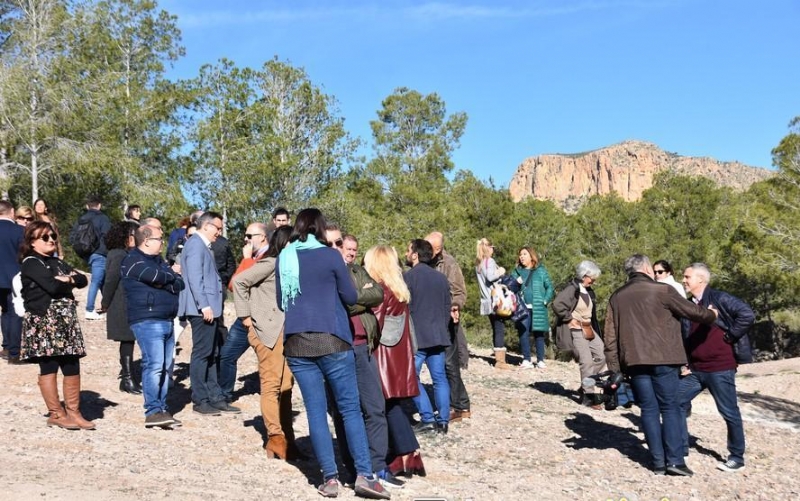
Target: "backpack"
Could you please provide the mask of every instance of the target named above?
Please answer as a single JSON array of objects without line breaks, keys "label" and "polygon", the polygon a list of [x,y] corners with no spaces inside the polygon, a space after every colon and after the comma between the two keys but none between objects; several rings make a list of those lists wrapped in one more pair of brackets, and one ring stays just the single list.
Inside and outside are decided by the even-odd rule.
[{"label": "backpack", "polygon": [[75,226],[73,227],[69,237],[70,243],[78,256],[86,260],[100,247],[100,240],[91,218],[87,219],[79,219]]}]

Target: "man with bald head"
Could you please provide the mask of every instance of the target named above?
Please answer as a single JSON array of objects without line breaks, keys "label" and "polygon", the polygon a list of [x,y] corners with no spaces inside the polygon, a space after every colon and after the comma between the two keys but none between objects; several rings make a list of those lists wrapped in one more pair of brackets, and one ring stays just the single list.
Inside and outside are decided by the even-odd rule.
[{"label": "man with bald head", "polygon": [[450,286],[451,300],[451,317],[448,328],[451,344],[445,350],[445,367],[450,388],[451,402],[450,422],[458,422],[471,416],[469,397],[461,376],[461,367],[466,368],[469,355],[465,336],[460,321],[460,312],[466,301],[466,289],[463,274],[455,259],[443,249],[444,238],[441,232],[431,232],[425,239],[432,245],[434,256],[431,266],[445,275]]}]

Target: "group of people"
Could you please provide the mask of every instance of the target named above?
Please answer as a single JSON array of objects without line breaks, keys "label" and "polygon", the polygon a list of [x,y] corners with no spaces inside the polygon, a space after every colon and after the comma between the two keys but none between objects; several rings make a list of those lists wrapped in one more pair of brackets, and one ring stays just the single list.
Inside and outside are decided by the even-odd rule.
[{"label": "group of people", "polygon": [[[39,385],[49,413],[47,424],[68,429],[94,429],[80,412],[80,358],[86,355],[73,289],[90,286],[84,316],[89,321],[107,317],[108,337],[120,342],[120,391],[144,395],[145,427],[175,427],[182,423],[168,411],[167,397],[172,381],[177,338],[186,323],[191,326],[192,348],[189,372],[194,413],[204,416],[239,413],[234,394],[238,359],[252,346],[258,360],[261,412],[269,435],[264,447],[268,456],[288,460],[301,458],[292,425],[291,397],[295,379],[303,396],[313,451],[322,471],[321,496],[337,497],[341,483],[352,485],[359,496],[389,499],[387,488],[402,486],[399,475],[425,474],[416,436],[422,433],[448,434],[451,423],[471,418],[470,400],[461,375],[469,360],[460,317],[468,296],[460,266],[444,249],[444,236],[438,232],[410,241],[405,251],[405,273],[395,248],[379,244],[369,249],[357,264],[358,239],[328,221],[318,209],[303,209],[291,225],[288,210],[277,209],[270,225],[254,221],[247,228],[238,269],[228,241],[222,237],[224,219],[218,212],[200,211],[185,219],[171,235],[164,259],[165,236],[158,218],[140,219],[141,207],[128,211],[125,220],[112,224],[97,197],[89,197],[79,223],[90,221],[100,242],[85,258],[92,271],[91,280],[65,263],[54,218],[42,200],[44,219],[20,220],[11,203],[0,201],[0,253],[14,258],[1,260],[0,291],[3,295],[3,353],[10,363],[34,362],[40,365]],[[753,321],[752,309],[733,296],[707,287],[711,274],[704,264],[694,264],[684,271],[682,289],[673,278],[670,263],[636,255],[625,261],[630,280],[609,299],[605,328],[601,333],[593,284],[602,272],[594,262],[582,261],[574,277],[557,295],[548,273],[533,247],[522,247],[511,274],[528,315],[514,323],[519,334],[523,368],[545,369],[545,339],[550,329],[549,308],[556,314],[556,345],[576,354],[582,381],[606,368],[629,376],[642,416],[642,425],[656,474],[692,475],[684,460],[690,447],[686,418],[693,398],[708,387],[728,425],[729,458],[719,468],[731,472],[744,468],[744,434],[736,400],[734,344],[740,344]],[[481,298],[481,314],[489,317],[497,369],[506,369],[505,319],[494,310],[489,289],[507,272],[494,261],[494,247],[485,237],[477,242],[475,267]],[[333,416],[344,472],[340,474],[327,424],[327,414]],[[222,317],[226,293],[233,294],[236,320],[228,329]],[[24,311],[14,313],[12,277],[18,271]],[[131,370],[135,341],[143,354],[141,384]],[[597,407],[602,401],[593,388],[582,386],[584,404]],[[426,364],[434,390],[432,402],[419,375]],[[63,373],[64,405],[58,393],[57,374]],[[417,410],[420,421],[411,424],[409,405]],[[93,307],[100,290],[103,296],[99,310]],[[536,361],[532,361],[531,336],[534,340]],[[16,343],[14,320],[21,325]]]},{"label": "group of people", "polygon": [[[510,275],[523,285],[521,295],[529,312],[525,323],[517,321],[524,367],[531,367],[529,337],[532,333],[537,341],[537,357],[543,346],[538,340],[546,335],[549,327],[547,307],[549,302],[555,316],[556,344],[560,350],[572,353],[577,360],[582,384],[579,391],[582,404],[599,409],[608,397],[598,392],[596,376],[607,371],[623,374],[630,382],[636,404],[641,408],[641,425],[650,453],[654,473],[685,476],[694,474],[685,462],[689,454],[688,418],[692,400],[705,389],[709,390],[726,424],[729,456],[716,467],[722,471],[735,472],[744,468],[745,437],[736,395],[735,376],[738,364],[752,361],[748,332],[756,319],[752,309],[743,301],[728,293],[710,288],[711,272],[704,263],[694,263],[684,270],[681,284],[674,278],[672,265],[663,259],[652,264],[647,256],[638,254],[626,259],[624,266],[629,280],[609,298],[603,331],[598,320],[596,295],[592,287],[602,272],[592,260],[577,264],[574,278],[553,298],[553,288],[546,270],[540,265],[532,249],[525,247],[519,251],[518,265]],[[494,248],[485,237],[477,243],[476,272],[481,293],[481,314],[489,317],[494,337],[496,367],[506,368],[504,340],[504,318],[495,311],[489,289],[507,273],[493,259]],[[537,332],[537,321],[544,332]]]}]

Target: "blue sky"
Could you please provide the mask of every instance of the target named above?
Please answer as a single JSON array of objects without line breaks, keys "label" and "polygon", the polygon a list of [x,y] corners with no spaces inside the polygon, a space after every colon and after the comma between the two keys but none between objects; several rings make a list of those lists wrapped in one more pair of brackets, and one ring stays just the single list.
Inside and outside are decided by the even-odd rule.
[{"label": "blue sky", "polygon": [[305,69],[314,83],[336,98],[349,133],[368,142],[364,154],[371,154],[369,122],[374,119],[383,99],[402,86],[442,96],[449,112],[466,111],[470,121],[454,158],[457,169],[469,169],[482,179],[491,179],[505,187],[519,164],[528,157],[544,153],[572,153],[591,150],[628,139],[646,140],[684,156],[705,156],[770,168],[772,150],[786,133],[789,120],[800,113],[800,3],[792,0],[529,0],[424,1],[390,0],[313,1],[309,0],[161,0],[160,6],[177,16],[187,54],[167,75],[173,78],[193,78],[200,66],[226,56],[240,66],[259,67],[273,56]]}]

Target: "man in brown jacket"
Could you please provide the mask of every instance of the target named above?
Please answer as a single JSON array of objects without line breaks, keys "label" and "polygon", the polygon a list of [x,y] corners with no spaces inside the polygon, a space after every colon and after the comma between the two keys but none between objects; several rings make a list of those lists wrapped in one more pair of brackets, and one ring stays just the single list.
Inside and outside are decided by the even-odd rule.
[{"label": "man in brown jacket", "polygon": [[432,232],[425,239],[431,244],[434,254],[434,258],[430,265],[445,275],[449,283],[451,296],[451,319],[448,326],[451,344],[446,349],[446,358],[445,362],[447,376],[450,387],[452,409],[450,413],[450,422],[458,422],[465,418],[471,418],[469,397],[461,376],[461,368],[467,366],[468,350],[465,336],[460,321],[460,313],[466,302],[466,288],[463,274],[456,260],[443,249],[443,235],[439,232]]},{"label": "man in brown jacket", "polygon": [[630,279],[614,293],[609,301],[604,332],[605,353],[608,369],[617,372],[621,371],[631,377],[635,398],[641,409],[641,422],[656,474],[689,476],[694,473],[686,466],[682,452],[682,422],[678,392],[681,366],[687,363],[681,333],[680,317],[704,324],[712,324],[716,318],[716,310],[705,308],[688,301],[669,285],[654,281],[654,271],[647,256],[636,254],[627,259],[624,266]]}]

